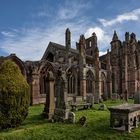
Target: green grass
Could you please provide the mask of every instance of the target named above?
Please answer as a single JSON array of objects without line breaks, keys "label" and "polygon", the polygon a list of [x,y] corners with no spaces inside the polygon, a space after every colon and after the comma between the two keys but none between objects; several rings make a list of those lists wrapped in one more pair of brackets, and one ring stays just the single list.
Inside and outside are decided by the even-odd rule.
[{"label": "green grass", "polygon": [[[76,114],[76,123],[82,115],[87,117],[87,124],[86,126],[82,126],[77,123],[75,124],[54,123],[49,123],[47,119],[43,119],[41,115],[44,106],[42,105],[31,106],[29,110],[29,114],[25,121],[23,123],[19,128],[11,129],[0,132],[0,140],[40,140],[90,140],[140,140],[140,128],[135,129],[131,132],[133,133],[122,132],[118,132],[114,130],[112,130],[109,126],[109,112],[108,110],[104,111],[100,111],[98,110],[99,104],[95,104],[94,109],[86,110],[82,110],[75,112]],[[122,101],[106,101],[105,104],[109,107],[113,105],[117,105],[122,103]]]}]

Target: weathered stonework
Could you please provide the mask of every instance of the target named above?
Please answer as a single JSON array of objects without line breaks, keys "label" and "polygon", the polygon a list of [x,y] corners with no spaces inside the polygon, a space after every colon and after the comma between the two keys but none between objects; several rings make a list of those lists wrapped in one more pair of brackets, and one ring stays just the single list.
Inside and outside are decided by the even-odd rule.
[{"label": "weathered stonework", "polygon": [[54,77],[52,71],[48,71],[48,76],[47,74],[46,82],[48,86],[48,92],[46,94],[46,98],[45,107],[43,113],[44,117],[49,118],[47,119],[52,120],[54,115],[55,103],[55,97],[54,92],[55,94],[54,87]]},{"label": "weathered stonework", "polygon": [[135,104],[131,105],[127,104],[121,104],[123,105],[116,106],[109,108],[110,114],[110,127],[112,127],[114,129],[122,131],[126,131],[131,132],[131,129],[136,128],[137,128],[140,121],[140,104]]},{"label": "weathered stonework", "polygon": [[[98,103],[100,101],[104,99],[112,98],[112,94],[117,95],[124,99],[127,90],[127,97],[133,97],[134,93],[140,90],[140,41],[136,41],[136,36],[134,33],[130,34],[126,31],[125,37],[125,41],[121,42],[118,37],[115,30],[111,43],[111,51],[107,50],[107,54],[99,57],[99,52],[97,42],[97,37],[94,32],[91,37],[85,39],[84,35],[80,36],[79,42],[76,42],[76,49],[71,48],[71,33],[69,29],[67,29],[65,35],[65,46],[51,42],[49,43],[47,48],[43,56],[40,61],[28,61],[24,62],[18,58],[14,53],[4,59],[12,59],[19,67],[22,73],[26,78],[31,87],[31,104],[36,104],[48,102],[50,104],[46,104],[46,109],[47,115],[51,117],[52,116],[48,114],[53,114],[56,102],[54,101],[58,93],[57,88],[57,71],[59,70],[65,74],[66,83],[67,88],[64,90],[67,94],[67,98],[66,102],[70,103],[69,102],[74,99],[72,98],[77,96],[85,100],[89,94],[94,96],[94,101]],[[51,72],[54,78],[53,80],[48,80],[48,72]],[[2,63],[3,59],[0,60],[0,64]]]}]

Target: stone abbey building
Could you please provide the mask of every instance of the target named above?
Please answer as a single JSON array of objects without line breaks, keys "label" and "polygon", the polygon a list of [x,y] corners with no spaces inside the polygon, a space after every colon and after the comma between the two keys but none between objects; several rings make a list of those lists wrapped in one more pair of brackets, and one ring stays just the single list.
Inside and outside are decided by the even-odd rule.
[{"label": "stone abbey building", "polygon": [[[84,35],[81,35],[79,40],[76,44],[76,49],[71,48],[71,33],[69,29],[66,29],[65,38],[65,46],[51,42],[49,44],[41,60],[39,61],[28,61],[24,62],[21,60],[14,54],[9,55],[6,59],[10,59],[16,63],[19,67],[22,73],[26,78],[31,88],[31,103],[36,104],[45,102],[47,96],[48,98],[53,94],[58,97],[57,92],[61,93],[61,90],[63,90],[65,94],[64,95],[68,102],[77,96],[85,100],[88,96],[93,95],[96,103],[101,99],[105,99],[112,98],[112,96],[117,95],[122,96],[126,91],[129,97],[133,97],[133,95],[136,91],[140,91],[140,41],[136,41],[136,36],[134,33],[130,34],[127,31],[125,34],[125,41],[120,41],[116,33],[114,33],[111,43],[111,51],[108,50],[106,55],[99,57],[99,51],[97,43],[97,37],[94,32],[91,37],[85,39]],[[61,76],[64,82],[57,82]]]}]

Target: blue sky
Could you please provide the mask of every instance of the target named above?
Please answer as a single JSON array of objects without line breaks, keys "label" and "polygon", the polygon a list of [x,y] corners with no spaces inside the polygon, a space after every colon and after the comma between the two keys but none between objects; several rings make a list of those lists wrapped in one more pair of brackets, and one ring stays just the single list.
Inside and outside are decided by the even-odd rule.
[{"label": "blue sky", "polygon": [[65,30],[68,26],[70,28],[72,36],[72,47],[75,48],[75,42],[79,40],[79,35],[84,34],[87,38],[94,32],[96,32],[98,39],[98,45],[100,52],[100,54],[104,54],[109,47],[110,49],[110,44],[114,30],[116,30],[120,39],[124,41],[124,35],[126,31],[136,33],[138,39],[140,39],[140,0],[0,0],[0,55],[6,56],[10,54],[10,53],[14,53],[23,60],[40,60],[47,46],[50,41],[62,44],[64,44],[65,40]]}]

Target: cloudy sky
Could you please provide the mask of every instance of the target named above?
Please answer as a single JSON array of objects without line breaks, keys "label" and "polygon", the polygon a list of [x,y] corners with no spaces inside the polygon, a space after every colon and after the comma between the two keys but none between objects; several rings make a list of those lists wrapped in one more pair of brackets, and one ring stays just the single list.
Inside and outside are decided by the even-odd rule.
[{"label": "cloudy sky", "polygon": [[87,38],[94,32],[96,32],[98,39],[98,46],[100,51],[100,55],[105,53],[108,48],[110,48],[110,42],[112,38],[113,31],[116,30],[120,39],[120,40],[124,40],[124,35],[126,31],[136,33],[138,39],[140,39],[140,0],[0,0],[0,56],[6,56],[10,54],[10,53],[14,53],[23,60],[39,60],[42,56],[47,46],[50,41],[62,44],[64,44],[65,40],[65,30],[67,27],[70,28],[72,36],[72,47],[75,48],[75,42],[79,40],[79,35],[84,34]]}]

